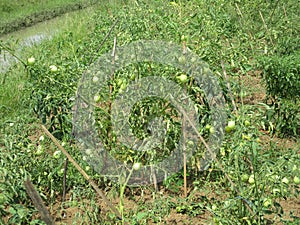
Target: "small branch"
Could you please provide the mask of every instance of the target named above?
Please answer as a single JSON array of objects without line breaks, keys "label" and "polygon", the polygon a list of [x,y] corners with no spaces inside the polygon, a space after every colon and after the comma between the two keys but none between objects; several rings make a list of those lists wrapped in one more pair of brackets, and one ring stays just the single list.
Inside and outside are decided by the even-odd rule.
[{"label": "small branch", "polygon": [[267,33],[269,34],[270,40],[272,45],[274,46],[274,44],[271,36],[268,29],[267,24],[266,24],[262,14],[260,10],[259,13],[265,28]]},{"label": "small branch", "polygon": [[[119,21],[119,19],[117,19],[112,26],[109,31],[104,38],[97,49],[96,48],[96,52],[98,52],[105,42],[110,35],[112,31],[116,25]],[[93,56],[90,60],[89,64],[91,64],[94,58]]]},{"label": "small branch", "polygon": [[79,165],[72,157],[60,144],[54,136],[49,132],[45,126],[41,125],[42,130],[43,129],[45,133],[55,144],[62,152],[75,167],[83,176],[89,183],[99,195],[107,205],[116,215],[120,220],[123,220],[122,217],[118,211],[107,198],[98,187],[97,185],[89,176]]},{"label": "small branch", "polygon": [[158,190],[157,180],[154,167],[151,165],[150,167],[152,175],[153,182],[156,193]]},{"label": "small branch", "polygon": [[[242,19],[243,21],[244,19],[243,15],[238,5],[237,4],[236,2],[235,4],[237,11],[241,18],[241,20],[240,20],[239,21],[242,28],[243,26],[243,25],[241,21]],[[250,36],[252,40],[253,38],[253,36],[249,30],[248,33]]]},{"label": "small branch", "polygon": [[230,83],[228,79],[227,73],[225,68],[224,63],[225,62],[221,61],[221,64],[223,72],[227,85],[227,86],[231,100],[235,113],[237,114],[237,108],[233,97]]},{"label": "small branch", "polygon": [[65,202],[66,196],[66,188],[67,190],[66,185],[67,174],[68,162],[68,158],[65,159],[64,169],[63,184],[63,191],[62,202]]},{"label": "small branch", "polygon": [[241,17],[243,20],[243,15],[240,9],[237,4],[236,2],[235,5],[237,9],[238,13]]},{"label": "small branch", "polygon": [[[111,62],[113,66],[115,64],[115,60],[116,50],[117,40],[115,36],[114,38],[114,44],[112,52],[112,62]],[[115,70],[114,72],[114,67],[112,67],[111,76],[112,81],[114,78],[114,74]],[[110,93],[111,95],[113,91],[112,88],[113,88],[111,84],[110,87]],[[111,107],[110,105],[110,109],[111,111]]]},{"label": "small branch", "polygon": [[53,225],[55,224],[52,218],[51,217],[49,212],[43,202],[38,192],[37,192],[29,178],[28,177],[26,181],[24,181],[24,185],[26,189],[27,194],[28,194],[33,202],[33,203],[39,212],[40,216],[41,214],[41,219],[48,225]]},{"label": "small branch", "polygon": [[[268,23],[269,25],[272,20],[276,7],[277,7],[280,0],[277,0],[277,1],[274,8],[273,9],[273,10],[269,18],[269,19]],[[283,5],[283,7],[284,7],[284,6]],[[284,12],[285,12],[285,11],[284,10]],[[286,17],[286,14],[285,15]]]},{"label": "small branch", "polygon": [[27,65],[25,61],[24,61],[13,52],[13,50],[6,46],[1,43],[0,44],[0,49],[2,49],[6,51],[10,54],[20,62],[24,65],[25,68],[27,68]]}]

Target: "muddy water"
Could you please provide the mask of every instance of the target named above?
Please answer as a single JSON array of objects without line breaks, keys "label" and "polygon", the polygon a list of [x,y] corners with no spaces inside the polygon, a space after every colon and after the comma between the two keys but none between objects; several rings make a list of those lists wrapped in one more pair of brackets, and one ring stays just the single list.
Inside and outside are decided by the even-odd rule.
[{"label": "muddy water", "polygon": [[[90,13],[94,10],[91,8],[86,8],[81,10],[67,13],[59,17],[54,18],[34,25],[34,26],[23,29],[3,36],[0,36],[0,40],[17,43],[14,49],[17,49],[16,52],[17,55],[25,48],[35,45],[37,45],[43,41],[52,39],[60,30],[60,27],[67,28],[68,23],[72,23],[72,20],[76,17],[81,14],[85,14]],[[0,55],[0,74],[5,72],[9,70],[9,69],[12,64],[17,62],[15,58],[8,52],[2,51]]]}]

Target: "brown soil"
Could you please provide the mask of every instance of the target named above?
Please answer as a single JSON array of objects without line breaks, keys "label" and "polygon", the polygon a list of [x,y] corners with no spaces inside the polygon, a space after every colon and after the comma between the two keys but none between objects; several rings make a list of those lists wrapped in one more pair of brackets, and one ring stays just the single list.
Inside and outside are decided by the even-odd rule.
[{"label": "brown soil", "polygon": [[[147,224],[151,225],[154,224],[165,224],[162,222],[166,222],[166,224],[193,225],[206,224],[212,219],[209,211],[203,211],[203,214],[195,216],[190,216],[186,214],[182,214],[175,211],[177,210],[172,208],[169,215],[164,217],[161,223],[154,222],[151,218],[147,220]],[[65,207],[62,211],[61,203],[57,202],[54,206],[52,211],[52,215],[55,220],[55,224],[61,225],[65,224],[68,225],[74,223],[74,218],[76,218],[76,214],[80,214],[84,215],[89,207],[85,209],[81,206],[83,205],[77,206]],[[158,195],[157,199],[154,199],[152,194],[146,189],[143,197],[138,195],[134,196],[140,202],[144,202],[144,204],[150,204],[157,200],[161,198],[159,193],[156,194]],[[98,198],[96,204],[100,206],[101,210],[101,214],[104,220],[109,225],[110,218],[105,218],[110,211],[107,206],[102,200]],[[136,199],[136,201],[125,198],[124,201],[125,209],[125,213],[129,211],[129,210],[138,211],[138,204]],[[117,208],[118,206],[119,198],[115,198],[113,201],[113,205]],[[83,201],[89,206],[88,200],[86,199]],[[117,222],[113,222],[110,224],[122,224]],[[131,222],[128,217],[126,221]],[[176,200],[174,197],[173,201],[176,202]],[[89,209],[92,211],[94,209]],[[84,222],[83,220],[79,222]]]},{"label": "brown soil", "polygon": [[[294,222],[294,220],[291,216],[291,214],[294,216],[299,218],[300,216],[300,199],[296,198],[289,198],[287,199],[283,199],[279,201],[279,203],[281,206],[284,212],[281,218],[279,215],[274,214],[266,215],[265,218],[268,219],[272,223],[270,224],[279,225],[288,224],[285,222],[289,221],[290,222]],[[276,210],[274,207],[273,210]]]}]

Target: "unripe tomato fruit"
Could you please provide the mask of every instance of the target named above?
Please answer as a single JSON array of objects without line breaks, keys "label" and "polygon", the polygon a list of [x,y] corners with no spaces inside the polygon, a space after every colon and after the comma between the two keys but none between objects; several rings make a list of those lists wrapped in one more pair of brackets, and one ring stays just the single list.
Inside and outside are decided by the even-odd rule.
[{"label": "unripe tomato fruit", "polygon": [[135,170],[139,170],[141,166],[141,163],[134,163],[133,166],[134,171]]},{"label": "unripe tomato fruit", "polygon": [[228,126],[232,131],[235,127],[235,121],[232,120],[228,122]]},{"label": "unripe tomato fruit", "polygon": [[272,204],[272,203],[271,199],[268,198],[264,199],[263,204],[263,205],[265,208],[269,208]]},{"label": "unripe tomato fruit", "polygon": [[51,72],[53,72],[53,73],[58,71],[58,68],[54,65],[50,65],[50,67],[49,67]]},{"label": "unripe tomato fruit", "polygon": [[254,177],[253,173],[252,176],[251,174],[248,180],[248,181],[250,184],[254,184],[255,180]]},{"label": "unripe tomato fruit", "polygon": [[293,180],[295,184],[300,184],[300,178],[296,176],[295,176]]},{"label": "unripe tomato fruit", "polygon": [[285,177],[282,179],[282,183],[289,184],[289,180]]},{"label": "unripe tomato fruit", "polygon": [[187,75],[186,74],[182,74],[176,77],[178,81],[180,81],[182,83],[186,83],[188,79]]},{"label": "unripe tomato fruit", "polygon": [[33,65],[35,62],[35,58],[31,57],[29,59],[28,57],[27,63],[28,61],[28,65]]},{"label": "unripe tomato fruit", "polygon": [[247,174],[243,174],[241,177],[241,180],[244,182],[248,181],[249,177]]},{"label": "unripe tomato fruit", "polygon": [[100,100],[100,96],[99,95],[95,95],[94,98],[94,100],[97,104]]},{"label": "unripe tomato fruit", "polygon": [[244,123],[246,127],[248,127],[252,124],[247,120],[246,119]]}]

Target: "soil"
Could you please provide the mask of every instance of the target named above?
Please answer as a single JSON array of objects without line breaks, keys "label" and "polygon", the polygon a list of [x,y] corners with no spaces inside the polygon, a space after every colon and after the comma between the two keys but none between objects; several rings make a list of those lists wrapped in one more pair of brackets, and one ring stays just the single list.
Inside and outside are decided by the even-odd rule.
[{"label": "soil", "polygon": [[[164,224],[165,221],[166,224],[193,225],[207,224],[211,219],[211,213],[208,211],[203,211],[200,215],[194,216],[190,216],[186,214],[183,214],[176,212],[176,209],[172,208],[168,216],[164,217],[161,223],[154,222],[151,218],[147,220],[147,224],[151,225],[154,224]],[[80,213],[84,214],[84,211],[88,209],[89,205],[86,209],[81,205],[79,206],[67,206],[62,209],[60,202],[57,202],[54,206],[52,211],[52,215],[55,220],[55,224],[61,225],[66,224],[68,225],[74,223],[74,218],[76,218],[76,214]],[[154,198],[152,193],[147,189],[146,190],[142,197],[139,192],[136,193],[132,196],[128,196],[124,200],[125,209],[135,210],[137,211],[138,206],[138,202],[144,202],[144,204],[150,204],[157,200]],[[107,205],[98,197],[95,204],[101,208],[101,215],[107,215],[110,211]],[[113,204],[117,209],[118,203],[120,200],[118,197],[112,200]],[[170,200],[173,202],[177,202],[175,197]],[[89,204],[87,199],[83,200],[88,206]],[[161,198],[160,193],[155,193],[158,195],[158,199]],[[109,220],[108,218],[103,218],[107,223]],[[167,197],[166,193],[163,193],[164,197]],[[67,200],[69,196],[68,194]],[[90,210],[93,211],[93,209]],[[132,216],[135,217],[135,215]]]}]

